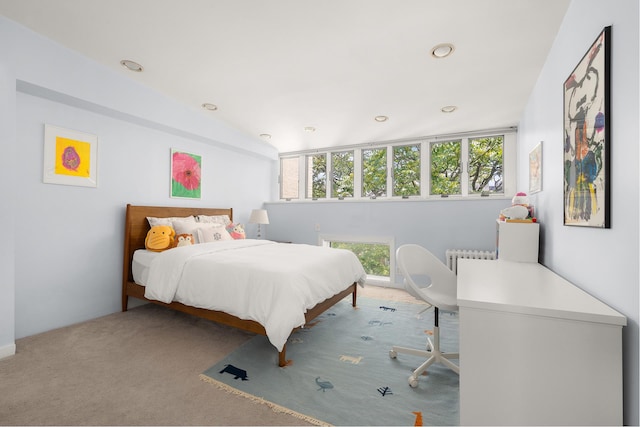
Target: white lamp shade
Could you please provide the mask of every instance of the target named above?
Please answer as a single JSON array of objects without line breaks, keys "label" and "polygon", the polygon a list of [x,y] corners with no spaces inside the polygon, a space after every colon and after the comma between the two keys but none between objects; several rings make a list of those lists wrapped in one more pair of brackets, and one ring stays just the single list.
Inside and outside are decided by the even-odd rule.
[{"label": "white lamp shade", "polygon": [[269,221],[267,211],[263,209],[254,209],[251,213],[249,220],[250,223],[263,224],[269,224]]}]

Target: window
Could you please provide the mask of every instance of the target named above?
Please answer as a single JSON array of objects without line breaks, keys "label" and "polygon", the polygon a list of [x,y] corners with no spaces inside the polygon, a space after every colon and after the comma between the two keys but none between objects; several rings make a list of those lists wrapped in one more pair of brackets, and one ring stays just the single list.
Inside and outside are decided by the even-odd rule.
[{"label": "window", "polygon": [[[515,129],[504,129],[499,132],[493,131],[471,134],[434,137],[400,143],[368,144],[361,146],[343,147],[323,152],[281,155],[280,199],[373,199],[384,197],[388,199],[448,197],[459,198],[490,196],[511,196],[516,193],[516,154],[515,150],[516,134]],[[305,189],[304,197],[299,194],[300,187]]]},{"label": "window", "polygon": [[469,143],[469,165],[468,169],[469,181],[469,193],[503,193],[503,143],[504,139],[501,135],[483,138],[471,139]]},{"label": "window", "polygon": [[461,140],[456,141],[431,143],[431,183],[430,194],[435,195],[444,195],[461,194]]},{"label": "window", "polygon": [[420,144],[404,146],[397,146],[393,148],[393,196],[413,196],[420,195]]},{"label": "window", "polygon": [[326,154],[319,154],[315,155],[307,155],[307,172],[306,176],[307,188],[306,197],[314,199],[326,197],[326,181],[327,179]]},{"label": "window", "polygon": [[299,198],[299,157],[290,157],[281,159],[281,194],[281,199],[295,199]]},{"label": "window", "polygon": [[382,148],[368,149],[362,150],[362,196],[371,198],[376,197],[385,196],[387,189],[387,147]]},{"label": "window", "polygon": [[350,250],[357,256],[363,266],[367,275],[367,283],[371,283],[385,284],[394,283],[395,278],[393,273],[395,266],[395,261],[391,254],[395,253],[394,242],[393,238],[389,237],[347,236],[321,236],[321,245],[330,247]]},{"label": "window", "polygon": [[[468,176],[467,194],[494,194],[503,193],[503,160],[504,136],[492,136],[488,137],[431,143],[431,186],[430,195],[454,195],[466,193],[462,183],[462,176]],[[467,171],[463,174],[462,163],[468,164]],[[466,163],[460,154],[467,151]]]},{"label": "window", "polygon": [[333,152],[331,158],[332,180],[332,197],[336,198],[353,197],[354,195],[354,151],[346,151],[344,152]]}]

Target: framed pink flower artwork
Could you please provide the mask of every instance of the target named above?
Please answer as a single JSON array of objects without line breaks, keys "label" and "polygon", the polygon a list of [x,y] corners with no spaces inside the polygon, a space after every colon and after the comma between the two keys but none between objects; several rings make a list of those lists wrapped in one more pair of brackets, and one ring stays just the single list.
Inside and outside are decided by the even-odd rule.
[{"label": "framed pink flower artwork", "polygon": [[184,198],[201,199],[201,156],[172,149],[171,152],[171,197],[180,198]]}]

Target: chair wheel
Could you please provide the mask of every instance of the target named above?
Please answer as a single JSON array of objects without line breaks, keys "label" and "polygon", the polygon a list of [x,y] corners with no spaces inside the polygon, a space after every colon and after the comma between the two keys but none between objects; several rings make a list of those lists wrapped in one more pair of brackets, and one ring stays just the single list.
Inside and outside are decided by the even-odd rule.
[{"label": "chair wheel", "polygon": [[393,359],[397,358],[397,352],[393,350],[390,350],[389,353],[389,357]]},{"label": "chair wheel", "polygon": [[408,382],[411,388],[415,388],[418,386],[418,382],[417,377],[416,379],[413,375],[408,378]]}]

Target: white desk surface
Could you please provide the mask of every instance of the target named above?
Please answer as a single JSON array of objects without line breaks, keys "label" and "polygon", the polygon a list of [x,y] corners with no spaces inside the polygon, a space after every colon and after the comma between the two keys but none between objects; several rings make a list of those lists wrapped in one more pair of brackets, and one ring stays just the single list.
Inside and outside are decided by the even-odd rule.
[{"label": "white desk surface", "polygon": [[458,263],[457,297],[459,307],[475,308],[593,322],[625,326],[627,318],[540,264],[492,260],[460,259]]}]

